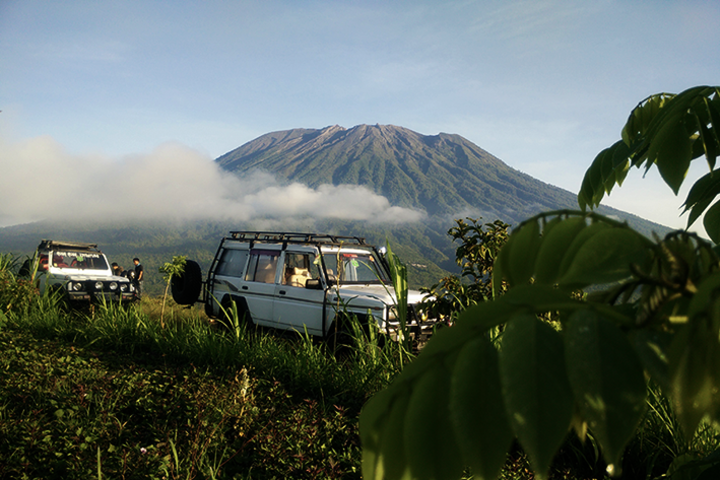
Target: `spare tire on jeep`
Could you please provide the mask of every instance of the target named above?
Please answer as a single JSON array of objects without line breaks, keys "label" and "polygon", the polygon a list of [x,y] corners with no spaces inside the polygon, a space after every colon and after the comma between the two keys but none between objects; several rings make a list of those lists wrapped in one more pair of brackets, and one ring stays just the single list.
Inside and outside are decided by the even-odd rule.
[{"label": "spare tire on jeep", "polygon": [[198,263],[187,259],[184,272],[182,274],[173,276],[171,283],[171,289],[173,298],[176,303],[180,305],[191,305],[197,302],[201,291],[202,283],[202,274],[201,269]]}]

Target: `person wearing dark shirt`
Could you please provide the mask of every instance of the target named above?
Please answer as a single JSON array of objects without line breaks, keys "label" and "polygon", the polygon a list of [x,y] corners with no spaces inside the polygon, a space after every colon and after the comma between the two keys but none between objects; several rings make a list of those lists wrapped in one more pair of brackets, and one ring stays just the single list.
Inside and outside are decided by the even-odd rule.
[{"label": "person wearing dark shirt", "polygon": [[124,269],[115,262],[114,261],[111,265],[113,275],[119,276],[123,276],[123,273]]},{"label": "person wearing dark shirt", "polygon": [[142,293],[144,276],[143,271],[143,267],[138,258],[133,258],[133,262],[135,266],[135,280],[134,278],[136,288],[137,298],[140,299]]}]

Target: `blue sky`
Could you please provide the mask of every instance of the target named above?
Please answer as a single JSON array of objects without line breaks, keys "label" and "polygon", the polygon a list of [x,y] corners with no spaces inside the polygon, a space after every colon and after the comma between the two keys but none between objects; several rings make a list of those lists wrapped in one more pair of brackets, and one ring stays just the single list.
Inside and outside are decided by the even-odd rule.
[{"label": "blue sky", "polygon": [[[166,197],[152,197],[152,191],[168,194],[167,181],[191,182],[200,177],[209,179],[200,187],[217,191],[218,172],[203,172],[211,160],[267,132],[295,128],[322,128],[329,125],[388,124],[403,126],[429,136],[442,132],[460,134],[522,172],[577,193],[586,168],[601,149],[615,142],[630,110],[648,94],[679,91],[699,84],[720,84],[720,2],[712,1],[282,1],[0,1],[0,172],[0,226],[44,217],[49,197],[58,208],[76,207],[101,192],[82,188],[87,183],[121,182],[126,191],[141,187],[137,209],[151,210]],[[675,197],[653,170],[644,180],[640,171],[632,171],[626,186],[613,192],[606,203],[674,227],[685,225],[678,215],[684,196]],[[28,191],[34,169],[82,170],[86,183],[75,183],[65,196]],[[185,175],[171,170],[172,154],[193,157]],[[280,188],[268,178],[267,188]]]}]

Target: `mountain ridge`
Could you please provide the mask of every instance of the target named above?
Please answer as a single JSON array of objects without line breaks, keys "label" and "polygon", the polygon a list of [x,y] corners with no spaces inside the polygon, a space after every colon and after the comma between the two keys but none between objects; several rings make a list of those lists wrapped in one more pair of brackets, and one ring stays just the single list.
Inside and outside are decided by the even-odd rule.
[{"label": "mountain ridge", "polygon": [[[319,129],[299,128],[265,134],[217,158],[220,168],[240,175],[256,170],[269,172],[281,181],[301,183],[315,188],[323,184],[339,185],[343,184],[364,185],[377,194],[385,196],[393,205],[424,210],[431,216],[481,216],[487,219],[500,219],[512,225],[545,210],[578,209],[576,194],[534,178],[511,167],[498,158],[458,134],[424,135],[403,127],[391,125],[362,125],[350,128],[334,125]],[[631,225],[646,234],[653,230],[661,232],[668,228],[629,213],[601,205],[598,212],[628,221]]]}]

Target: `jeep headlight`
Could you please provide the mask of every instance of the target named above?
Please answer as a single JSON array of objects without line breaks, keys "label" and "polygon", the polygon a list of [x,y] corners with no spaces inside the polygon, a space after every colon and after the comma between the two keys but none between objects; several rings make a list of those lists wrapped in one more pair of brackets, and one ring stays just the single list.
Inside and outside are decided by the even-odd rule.
[{"label": "jeep headlight", "polygon": [[112,291],[116,291],[118,289],[118,285],[117,282],[111,282],[109,285],[109,290]]},{"label": "jeep headlight", "polygon": [[94,287],[96,291],[102,291],[103,289],[103,283],[99,281],[97,281],[96,283],[95,281]]},{"label": "jeep headlight", "polygon": [[120,289],[122,293],[123,292],[127,291],[128,285],[124,283],[120,285]]},{"label": "jeep headlight", "polygon": [[68,285],[68,289],[77,292],[83,290],[83,284],[80,282],[70,282]]},{"label": "jeep headlight", "polygon": [[391,307],[393,306],[387,308],[387,320],[393,322],[391,321],[395,321],[397,316],[395,307]]}]

